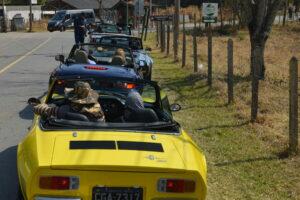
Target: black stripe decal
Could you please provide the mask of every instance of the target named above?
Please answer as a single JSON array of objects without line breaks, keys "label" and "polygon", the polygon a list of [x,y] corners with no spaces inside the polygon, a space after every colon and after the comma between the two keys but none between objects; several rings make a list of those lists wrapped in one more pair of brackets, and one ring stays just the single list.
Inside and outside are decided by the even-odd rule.
[{"label": "black stripe decal", "polygon": [[160,143],[156,143],[140,142],[121,141],[117,141],[118,149],[121,150],[130,150],[145,151],[162,152],[164,152],[162,145]]},{"label": "black stripe decal", "polygon": [[72,149],[116,149],[116,146],[115,141],[70,141],[70,144],[69,148]]}]

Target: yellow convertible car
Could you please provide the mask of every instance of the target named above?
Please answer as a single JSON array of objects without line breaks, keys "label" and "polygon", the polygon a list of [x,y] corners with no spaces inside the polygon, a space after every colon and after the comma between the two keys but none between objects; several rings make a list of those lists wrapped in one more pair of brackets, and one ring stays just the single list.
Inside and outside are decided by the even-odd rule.
[{"label": "yellow convertible car", "polygon": [[[205,199],[207,190],[206,173],[206,161],[202,152],[178,123],[173,120],[171,112],[180,110],[178,103],[170,106],[167,98],[155,82],[130,82],[115,80],[96,79],[80,77],[80,79],[89,82],[92,88],[99,93],[99,101],[104,112],[106,120],[105,122],[94,122],[35,115],[33,122],[28,134],[18,146],[17,163],[20,189],[19,193],[20,199],[31,200],[201,200]],[[138,91],[143,99],[144,109],[149,110],[157,116],[157,120],[147,121],[146,117],[142,120],[127,122],[123,117],[126,107],[127,94],[133,90]],[[63,105],[66,99],[64,92],[65,88],[71,88],[79,77],[70,77],[63,80],[55,80],[50,88],[46,97],[41,102],[51,105],[59,106]],[[30,103],[39,100],[31,98]]]}]

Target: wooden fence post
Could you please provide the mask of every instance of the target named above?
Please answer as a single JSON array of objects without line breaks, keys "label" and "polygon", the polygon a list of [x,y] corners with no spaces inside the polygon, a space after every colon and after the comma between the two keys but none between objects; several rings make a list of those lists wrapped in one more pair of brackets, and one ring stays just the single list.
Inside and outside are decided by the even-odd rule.
[{"label": "wooden fence post", "polygon": [[156,45],[158,48],[159,44],[159,40],[160,42],[159,35],[159,23],[160,22],[156,21],[156,41],[157,39],[156,43],[157,41]]},{"label": "wooden fence post", "polygon": [[298,61],[294,56],[290,61],[290,88],[289,93],[290,97],[289,114],[289,151],[290,155],[293,154],[297,154],[298,152]]},{"label": "wooden fence post", "polygon": [[212,84],[212,35],[211,24],[209,24],[208,27],[208,85],[211,86]]},{"label": "wooden fence post", "polygon": [[170,25],[168,21],[167,26],[167,55],[169,55],[170,51]]},{"label": "wooden fence post", "polygon": [[144,41],[148,40],[147,39],[149,25],[150,11],[148,8],[147,10],[146,13],[147,11],[146,18],[146,23],[145,32]]},{"label": "wooden fence post", "polygon": [[173,41],[174,57],[174,61],[177,62],[178,62],[178,52],[179,40],[178,42],[179,38],[179,14],[180,0],[175,0],[175,10],[173,26]]},{"label": "wooden fence post", "polygon": [[198,57],[197,53],[198,55],[197,50],[197,34],[196,30],[197,26],[196,21],[196,13],[194,16],[194,22],[193,37],[193,50],[194,66],[194,72],[198,72]]},{"label": "wooden fence post", "polygon": [[160,38],[161,52],[164,52],[164,45],[165,41],[164,34],[165,36],[164,29],[164,23],[161,19],[160,24]]},{"label": "wooden fence post", "polygon": [[185,24],[185,15],[183,15],[183,39],[182,46],[183,44],[182,49],[182,67],[183,69],[186,65],[186,39]]},{"label": "wooden fence post", "polygon": [[227,76],[228,90],[228,104],[229,104],[233,103],[234,99],[234,90],[233,92],[234,87],[233,72],[233,41],[234,40],[230,39],[228,41],[228,72]]}]

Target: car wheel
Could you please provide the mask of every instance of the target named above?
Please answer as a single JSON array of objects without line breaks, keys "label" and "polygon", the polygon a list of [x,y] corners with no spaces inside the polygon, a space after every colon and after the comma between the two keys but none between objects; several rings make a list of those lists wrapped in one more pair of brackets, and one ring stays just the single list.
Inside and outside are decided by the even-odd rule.
[{"label": "car wheel", "polygon": [[64,32],[65,31],[65,27],[63,26],[60,27],[60,32]]}]

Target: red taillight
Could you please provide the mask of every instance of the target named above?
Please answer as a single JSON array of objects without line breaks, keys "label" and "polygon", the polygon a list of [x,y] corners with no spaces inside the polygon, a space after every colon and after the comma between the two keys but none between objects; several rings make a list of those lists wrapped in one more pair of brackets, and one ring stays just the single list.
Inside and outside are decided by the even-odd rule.
[{"label": "red taillight", "polygon": [[99,71],[103,70],[107,70],[108,68],[103,67],[99,66],[85,66],[85,69],[94,70],[99,70]]},{"label": "red taillight", "polygon": [[137,86],[135,84],[131,83],[125,83],[125,87],[128,89],[133,89]]},{"label": "red taillight", "polygon": [[158,191],[161,192],[179,193],[188,193],[195,192],[195,182],[190,180],[172,179],[160,179],[158,182]]},{"label": "red taillight", "polygon": [[77,177],[71,177],[53,176],[43,176],[45,177],[40,177],[39,183],[39,187],[42,189],[55,190],[69,190],[78,189],[79,185],[79,178]]},{"label": "red taillight", "polygon": [[59,85],[64,85],[65,83],[65,81],[63,80],[58,80],[57,83]]}]

